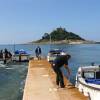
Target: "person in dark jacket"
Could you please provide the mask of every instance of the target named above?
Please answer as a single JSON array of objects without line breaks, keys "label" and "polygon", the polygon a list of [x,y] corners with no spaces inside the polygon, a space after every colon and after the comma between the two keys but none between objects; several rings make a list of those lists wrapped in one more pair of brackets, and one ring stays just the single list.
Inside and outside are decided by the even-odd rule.
[{"label": "person in dark jacket", "polygon": [[41,54],[42,52],[40,47],[38,45],[37,48],[35,50],[36,57],[37,57],[39,61],[41,58]]},{"label": "person in dark jacket", "polygon": [[3,52],[4,51],[0,50],[0,59],[3,59]]},{"label": "person in dark jacket", "polygon": [[68,60],[72,57],[69,55],[65,54],[63,55],[57,56],[57,58],[53,61],[52,65],[53,69],[56,74],[56,83],[59,87],[59,84],[61,88],[65,88],[65,86],[63,76],[61,69],[61,68],[63,65],[68,72],[68,75],[70,75],[70,70],[68,66]]},{"label": "person in dark jacket", "polygon": [[8,57],[8,51],[5,47],[3,54],[4,64],[6,64]]}]

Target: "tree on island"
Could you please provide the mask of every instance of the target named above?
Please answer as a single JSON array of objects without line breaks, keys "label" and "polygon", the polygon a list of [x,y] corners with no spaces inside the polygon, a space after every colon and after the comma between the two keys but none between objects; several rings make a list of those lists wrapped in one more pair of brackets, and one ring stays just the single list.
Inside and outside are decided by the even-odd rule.
[{"label": "tree on island", "polygon": [[66,31],[66,29],[61,27],[59,28],[57,28],[50,33],[44,33],[44,35],[43,35],[41,40],[39,41],[49,41],[51,35],[52,41],[56,41],[67,40],[80,40],[84,41],[85,40],[78,35],[72,32],[70,32]]}]

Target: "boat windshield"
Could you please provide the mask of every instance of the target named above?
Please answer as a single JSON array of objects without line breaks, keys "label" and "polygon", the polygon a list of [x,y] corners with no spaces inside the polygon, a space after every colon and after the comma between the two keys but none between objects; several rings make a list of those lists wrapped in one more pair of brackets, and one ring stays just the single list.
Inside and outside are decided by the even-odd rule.
[{"label": "boat windshield", "polygon": [[95,72],[84,72],[84,78],[87,79],[94,79],[95,77]]},{"label": "boat windshield", "polygon": [[60,50],[52,50],[49,52],[52,56],[52,54],[59,54],[64,51]]}]

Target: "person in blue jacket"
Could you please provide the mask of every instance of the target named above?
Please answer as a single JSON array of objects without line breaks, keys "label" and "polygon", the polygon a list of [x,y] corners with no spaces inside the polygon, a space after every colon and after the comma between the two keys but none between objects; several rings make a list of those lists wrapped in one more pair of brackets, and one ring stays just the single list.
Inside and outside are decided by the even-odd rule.
[{"label": "person in blue jacket", "polygon": [[41,60],[41,54],[42,52],[40,47],[38,45],[37,48],[35,50],[36,58],[37,56],[38,60]]}]

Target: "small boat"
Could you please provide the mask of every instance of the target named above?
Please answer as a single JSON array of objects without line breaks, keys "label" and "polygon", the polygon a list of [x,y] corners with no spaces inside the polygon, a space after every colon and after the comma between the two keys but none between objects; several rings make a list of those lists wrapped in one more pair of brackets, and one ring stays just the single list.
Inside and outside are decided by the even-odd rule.
[{"label": "small boat", "polygon": [[28,54],[25,50],[21,49],[20,50],[16,50],[13,55],[12,59],[14,60],[12,61],[21,62],[28,62],[30,58],[30,54]]},{"label": "small boat", "polygon": [[63,50],[59,49],[54,49],[50,50],[47,56],[47,61],[51,62],[55,60],[57,56],[63,54],[61,53],[65,53]]},{"label": "small boat", "polygon": [[89,97],[89,100],[99,100],[100,96],[100,65],[96,65],[98,66],[91,66],[79,67],[76,77],[76,82],[75,87],[77,87],[79,91],[83,93],[84,95]]}]

